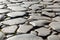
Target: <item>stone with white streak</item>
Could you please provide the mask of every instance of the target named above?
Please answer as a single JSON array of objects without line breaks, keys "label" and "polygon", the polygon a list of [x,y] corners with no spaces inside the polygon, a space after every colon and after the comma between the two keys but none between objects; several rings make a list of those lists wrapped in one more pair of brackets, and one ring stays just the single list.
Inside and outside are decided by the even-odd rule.
[{"label": "stone with white streak", "polygon": [[11,17],[22,16],[23,16],[27,13],[25,12],[13,12],[6,14]]}]

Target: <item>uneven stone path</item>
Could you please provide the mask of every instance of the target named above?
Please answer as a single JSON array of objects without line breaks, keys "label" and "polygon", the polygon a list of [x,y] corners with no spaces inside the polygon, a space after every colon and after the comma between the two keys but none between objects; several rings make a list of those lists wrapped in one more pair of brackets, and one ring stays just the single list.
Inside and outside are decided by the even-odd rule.
[{"label": "uneven stone path", "polygon": [[60,40],[60,0],[0,0],[0,40]]}]

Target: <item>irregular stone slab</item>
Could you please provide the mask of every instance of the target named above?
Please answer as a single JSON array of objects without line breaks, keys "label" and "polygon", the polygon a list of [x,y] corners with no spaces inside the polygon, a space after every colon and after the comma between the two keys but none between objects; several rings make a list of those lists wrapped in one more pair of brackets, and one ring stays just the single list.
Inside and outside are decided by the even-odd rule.
[{"label": "irregular stone slab", "polygon": [[42,14],[37,14],[33,13],[35,14],[31,13],[33,14],[29,16],[31,17],[27,18],[30,20],[36,19],[43,20],[51,20],[51,18],[43,16],[40,15]]},{"label": "irregular stone slab", "polygon": [[34,31],[37,31],[39,36],[45,36],[49,35],[51,31],[48,29],[42,27],[42,28],[37,29]]},{"label": "irregular stone slab", "polygon": [[50,40],[60,40],[60,38],[56,35],[51,35],[50,37],[49,35],[47,39]]},{"label": "irregular stone slab", "polygon": [[0,2],[3,2],[8,0],[0,0]]},{"label": "irregular stone slab", "polygon": [[42,8],[40,7],[44,5],[40,4],[42,5],[38,4],[35,4],[29,7],[29,8],[33,10],[40,9]]},{"label": "irregular stone slab", "polygon": [[42,9],[42,11],[54,11],[51,9]]},{"label": "irregular stone slab", "polygon": [[0,5],[0,9],[5,7],[5,5]]},{"label": "irregular stone slab", "polygon": [[39,2],[36,1],[31,1],[27,2],[22,2],[25,4],[30,4],[28,5],[34,4]]},{"label": "irregular stone slab", "polygon": [[0,9],[0,13],[6,13],[11,11],[7,9]]},{"label": "irregular stone slab", "polygon": [[5,40],[18,40],[16,39],[21,40],[44,40],[42,38],[31,34],[25,34],[21,35],[18,35],[11,37]]},{"label": "irregular stone slab", "polygon": [[42,3],[42,1],[39,3],[46,5],[44,4],[48,5],[52,5],[54,3],[52,2],[43,1]]},{"label": "irregular stone slab", "polygon": [[0,32],[0,40],[3,40],[5,36],[4,33]]},{"label": "irregular stone slab", "polygon": [[48,25],[52,28],[52,29],[57,31],[60,32],[60,22],[53,22]]},{"label": "irregular stone slab", "polygon": [[15,18],[17,19],[12,19],[1,22],[2,23],[8,25],[13,25],[23,23],[27,20],[23,18]]},{"label": "irregular stone slab", "polygon": [[24,11],[28,9],[23,7],[17,6],[12,6],[8,7],[8,8],[15,11]]},{"label": "irregular stone slab", "polygon": [[26,1],[28,0],[10,0],[10,2],[19,2]]},{"label": "irregular stone slab", "polygon": [[56,13],[56,15],[60,15],[60,13]]},{"label": "irregular stone slab", "polygon": [[0,13],[0,20],[2,20],[6,17],[2,14],[2,16]]},{"label": "irregular stone slab", "polygon": [[17,26],[16,25],[12,26],[8,26],[4,28],[3,27],[1,31],[5,33],[15,33],[15,32],[17,28]]},{"label": "irregular stone slab", "polygon": [[47,8],[54,9],[60,8],[60,5],[56,4],[52,5],[47,5],[46,9]]},{"label": "irregular stone slab", "polygon": [[34,26],[44,26],[45,24],[51,22],[47,20],[35,20],[37,21],[33,21],[29,23],[32,24]]},{"label": "irregular stone slab", "polygon": [[51,20],[56,21],[60,22],[60,16],[58,16],[56,17]]},{"label": "irregular stone slab", "polygon": [[[6,14],[11,17],[22,16],[23,16],[27,13],[25,12],[13,12]],[[14,14],[14,15],[13,16],[13,14]]]},{"label": "irregular stone slab", "polygon": [[54,0],[54,2],[60,2],[60,0]]},{"label": "irregular stone slab", "polygon": [[42,0],[45,1],[50,2],[54,0]]},{"label": "irregular stone slab", "polygon": [[31,5],[29,4],[24,4],[20,6],[23,7],[27,8]]},{"label": "irregular stone slab", "polygon": [[28,25],[24,24],[23,25],[19,25],[19,30],[18,28],[17,33],[26,33],[31,29],[34,27],[32,25]]},{"label": "irregular stone slab", "polygon": [[60,12],[60,9],[53,9],[54,12]]},{"label": "irregular stone slab", "polygon": [[51,13],[44,11],[46,12],[42,12],[43,15],[46,15],[50,17],[55,17],[55,13]]},{"label": "irregular stone slab", "polygon": [[17,4],[12,4],[11,3],[7,4],[8,7],[13,6],[20,6],[20,4],[15,3]]}]

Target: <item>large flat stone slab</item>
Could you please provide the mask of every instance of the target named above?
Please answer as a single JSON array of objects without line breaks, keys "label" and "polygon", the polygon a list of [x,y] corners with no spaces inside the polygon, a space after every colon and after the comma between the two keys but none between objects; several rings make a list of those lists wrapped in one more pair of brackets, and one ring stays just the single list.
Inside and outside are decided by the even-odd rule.
[{"label": "large flat stone slab", "polygon": [[18,40],[16,39],[21,40],[44,40],[42,38],[31,34],[25,34],[21,35],[18,35],[11,37],[5,40]]},{"label": "large flat stone slab", "polygon": [[8,25],[13,25],[23,23],[27,20],[23,18],[15,18],[17,19],[12,19],[1,22],[2,23]]}]

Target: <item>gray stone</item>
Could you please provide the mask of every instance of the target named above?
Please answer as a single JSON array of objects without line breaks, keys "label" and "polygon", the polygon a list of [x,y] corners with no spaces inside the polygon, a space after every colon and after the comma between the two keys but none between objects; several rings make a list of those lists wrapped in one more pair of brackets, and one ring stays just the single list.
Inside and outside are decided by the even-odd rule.
[{"label": "gray stone", "polygon": [[0,9],[0,13],[6,13],[11,11],[7,9]]},{"label": "gray stone", "polygon": [[58,16],[56,17],[51,20],[56,21],[60,22],[60,16]]},{"label": "gray stone", "polygon": [[51,13],[44,11],[46,12],[43,12],[41,13],[50,17],[55,17],[55,13]]},{"label": "gray stone", "polygon": [[17,6],[12,6],[8,7],[8,8],[15,11],[24,11],[28,9],[23,7]]},{"label": "gray stone", "polygon": [[15,25],[11,26],[8,26],[4,28],[3,27],[1,31],[5,33],[15,33],[15,32],[17,28],[17,26]]},{"label": "gray stone", "polygon": [[35,31],[37,31],[39,36],[45,36],[49,35],[51,31],[49,29],[45,28],[41,27],[43,28],[36,29]]},{"label": "gray stone", "polygon": [[53,0],[42,0],[44,1],[51,2]]},{"label": "gray stone", "polygon": [[37,21],[33,21],[29,23],[32,24],[34,26],[44,26],[46,24],[44,23],[49,23],[51,21],[45,20],[35,20]]},{"label": "gray stone", "polygon": [[21,35],[17,35],[9,38],[6,40],[18,40],[16,39],[21,40],[44,40],[42,38],[31,34],[25,34]]},{"label": "gray stone", "polygon": [[52,5],[47,5],[46,9],[47,8],[54,9],[60,8],[60,5],[56,4]]},{"label": "gray stone", "polygon": [[58,12],[60,12],[60,9],[53,9],[53,11]]},{"label": "gray stone", "polygon": [[35,5],[32,5],[28,8],[34,10],[41,9],[41,6],[44,6],[41,4],[42,5],[38,4],[33,4]]},{"label": "gray stone", "polygon": [[31,29],[34,27],[32,25],[28,25],[24,24],[23,25],[19,25],[19,29],[18,27],[17,33],[26,33]]},{"label": "gray stone", "polygon": [[0,20],[3,20],[5,17],[3,14],[0,14]]},{"label": "gray stone", "polygon": [[50,37],[49,35],[47,39],[50,40],[60,40],[60,38],[56,35],[51,35]]},{"label": "gray stone", "polygon": [[0,30],[0,40],[3,40],[5,36],[4,33],[3,34]]},{"label": "gray stone", "polygon": [[0,9],[5,7],[5,5],[0,5]]},{"label": "gray stone", "polygon": [[17,19],[12,19],[1,22],[2,23],[8,25],[13,25],[23,23],[27,20],[23,18],[15,18]]},{"label": "gray stone", "polygon": [[52,5],[54,3],[52,2],[43,1],[42,3],[42,1],[39,3],[46,5],[44,4],[48,5]]},{"label": "gray stone", "polygon": [[60,22],[53,22],[48,25],[52,28],[52,29],[57,31],[60,32]]},{"label": "gray stone", "polygon": [[13,12],[6,14],[11,17],[22,16],[26,14],[25,12]]}]

